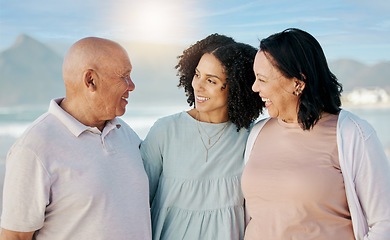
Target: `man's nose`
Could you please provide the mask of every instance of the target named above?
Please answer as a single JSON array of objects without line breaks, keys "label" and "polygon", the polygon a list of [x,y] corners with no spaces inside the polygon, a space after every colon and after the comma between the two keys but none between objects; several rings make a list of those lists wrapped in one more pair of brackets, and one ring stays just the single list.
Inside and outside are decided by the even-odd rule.
[{"label": "man's nose", "polygon": [[127,86],[128,84],[128,89],[129,91],[133,91],[135,89],[135,85],[131,78],[129,77],[130,78],[126,78]]}]

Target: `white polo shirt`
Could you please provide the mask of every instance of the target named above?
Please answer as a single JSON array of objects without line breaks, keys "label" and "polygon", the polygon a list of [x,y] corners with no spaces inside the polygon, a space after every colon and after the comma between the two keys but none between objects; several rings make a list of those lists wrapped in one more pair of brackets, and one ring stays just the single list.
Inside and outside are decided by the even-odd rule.
[{"label": "white polo shirt", "polygon": [[144,169],[139,150],[140,139],[132,129],[124,122],[118,118],[108,121],[103,131],[83,125],[65,111],[58,105],[63,99],[51,100],[49,111],[37,119],[16,142],[9,151],[6,163],[6,172],[4,184],[3,207],[1,222],[1,227],[8,230],[24,232],[36,231],[36,239],[60,240],[76,239],[80,240],[137,239],[144,240],[151,239],[148,180]]}]

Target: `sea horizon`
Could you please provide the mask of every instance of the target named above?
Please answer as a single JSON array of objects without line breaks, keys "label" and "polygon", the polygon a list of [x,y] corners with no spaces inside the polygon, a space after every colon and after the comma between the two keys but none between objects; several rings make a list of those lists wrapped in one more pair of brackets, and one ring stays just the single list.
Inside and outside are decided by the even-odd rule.
[{"label": "sea horizon", "polygon": [[[33,107],[29,106],[9,107],[0,107],[0,207],[2,203],[2,189],[5,171],[5,163],[7,152],[17,139],[28,127],[34,120],[47,111],[48,107],[43,105]],[[141,139],[145,138],[149,130],[157,119],[165,116],[192,109],[187,104],[178,104],[177,105],[155,106],[148,107],[142,106],[130,106],[124,115],[120,117],[136,132]],[[388,123],[390,120],[390,105],[381,104],[373,106],[355,105],[347,105],[342,108],[353,113],[370,123],[374,128],[384,148],[388,159],[390,159],[390,127]],[[267,117],[267,113],[260,116],[258,120]],[[0,211],[1,214],[1,206]]]},{"label": "sea horizon", "polygon": [[[48,105],[24,105],[8,107],[0,107],[0,163],[3,162],[9,149],[17,139],[28,127],[36,119],[48,110]],[[189,110],[193,108],[185,104],[174,104],[162,106],[158,105],[147,106],[145,105],[128,106],[125,114],[121,117],[138,135],[142,140],[145,138],[150,128],[154,123],[159,118],[183,111]],[[343,103],[342,108],[355,114],[361,118],[369,122],[375,129],[389,159],[390,157],[390,128],[387,124],[390,120],[390,103],[370,104],[349,104]],[[268,116],[266,112],[259,117],[257,121]]]}]

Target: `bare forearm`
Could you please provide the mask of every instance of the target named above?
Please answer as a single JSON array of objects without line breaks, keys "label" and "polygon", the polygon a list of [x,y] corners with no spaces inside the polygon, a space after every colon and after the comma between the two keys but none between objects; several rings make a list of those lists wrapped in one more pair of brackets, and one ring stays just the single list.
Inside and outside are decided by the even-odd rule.
[{"label": "bare forearm", "polygon": [[32,240],[32,239],[34,232],[18,232],[12,231],[5,229],[1,229],[0,240]]}]

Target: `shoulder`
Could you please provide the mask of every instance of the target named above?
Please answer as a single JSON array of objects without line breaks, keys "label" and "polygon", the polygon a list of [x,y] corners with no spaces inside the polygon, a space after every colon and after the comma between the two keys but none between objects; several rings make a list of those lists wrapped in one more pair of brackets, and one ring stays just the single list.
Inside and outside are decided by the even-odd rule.
[{"label": "shoulder", "polygon": [[267,118],[262,119],[255,123],[251,129],[250,128],[251,135],[255,134],[257,135],[264,126],[271,118],[267,117]]},{"label": "shoulder", "polygon": [[134,130],[129,126],[129,124],[122,119],[118,117],[116,117],[116,121],[122,126],[119,128],[125,130],[123,131],[128,131],[135,134]]},{"label": "shoulder", "polygon": [[123,136],[123,133],[130,141],[130,142],[135,144],[138,145],[140,144],[141,140],[136,132],[122,119],[118,117],[117,116],[116,120],[120,125],[119,131],[121,131]]},{"label": "shoulder", "polygon": [[183,111],[181,112],[180,112],[170,115],[160,118],[156,121],[156,123],[161,124],[171,124],[179,121],[188,120],[189,116],[190,117],[187,112]]},{"label": "shoulder", "polygon": [[190,121],[190,117],[187,112],[183,111],[184,112],[181,112],[163,117],[156,120],[151,129],[152,130],[160,129],[164,129],[171,128],[171,127],[178,128],[185,123]]},{"label": "shoulder", "polygon": [[39,117],[32,123],[31,123],[15,143],[15,145],[31,145],[42,144],[42,140],[49,140],[52,136],[56,136],[57,130],[61,125],[56,117],[49,113],[45,113]]},{"label": "shoulder", "polygon": [[184,127],[185,122],[186,122],[190,121],[189,117],[187,113],[185,111],[170,115],[157,119],[150,129],[145,139],[145,140],[153,138],[158,138],[170,135],[166,133],[168,133],[174,131],[180,131],[181,129],[185,129],[185,125]]},{"label": "shoulder", "polygon": [[19,138],[15,142],[11,147],[8,152],[7,157],[7,162],[14,161],[8,159],[14,159],[18,162],[30,161],[31,159],[35,159],[40,158],[47,153],[47,149],[51,147],[57,147],[52,143],[58,139],[63,139],[63,136],[59,136],[61,131],[59,128],[62,126],[58,120],[55,116],[49,113],[45,113],[39,117],[32,123],[29,126]]},{"label": "shoulder", "polygon": [[268,117],[260,120],[254,125],[250,131],[249,136],[247,142],[246,150],[245,155],[245,162],[247,162],[248,158],[253,146],[258,135],[261,130],[267,121],[268,122],[271,118]]},{"label": "shoulder", "polygon": [[367,139],[371,134],[375,132],[374,128],[365,120],[362,119],[354,114],[350,112],[345,110],[341,110],[339,116],[338,122],[337,124],[337,128],[341,135],[342,134],[357,134],[364,139]]}]

